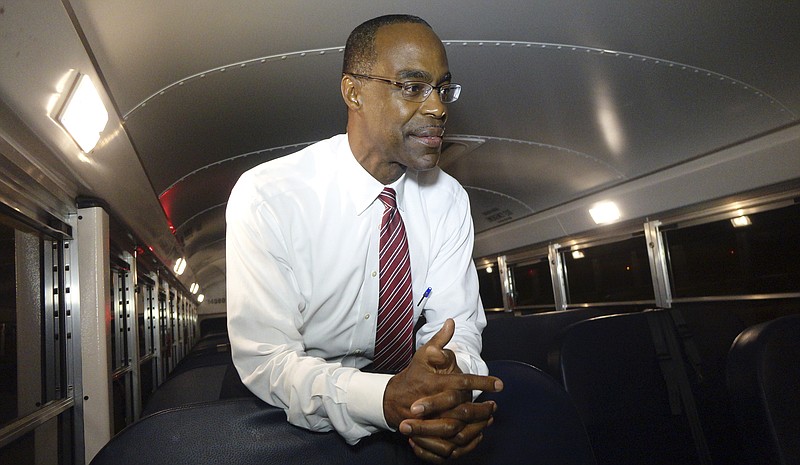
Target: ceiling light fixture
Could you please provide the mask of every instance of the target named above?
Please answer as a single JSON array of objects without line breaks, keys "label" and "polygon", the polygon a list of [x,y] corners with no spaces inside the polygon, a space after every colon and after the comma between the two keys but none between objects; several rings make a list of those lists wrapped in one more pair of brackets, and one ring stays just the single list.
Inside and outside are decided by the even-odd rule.
[{"label": "ceiling light fixture", "polygon": [[89,76],[76,73],[77,75],[73,84],[69,89],[67,98],[56,119],[76,142],[84,153],[88,153],[92,151],[99,141],[101,133],[106,127],[108,120],[108,113],[97,90]]},{"label": "ceiling light fixture", "polygon": [[174,266],[173,270],[178,276],[182,275],[185,270],[187,264],[185,259],[181,257],[176,262]]},{"label": "ceiling light fixture", "polygon": [[596,224],[605,224],[612,223],[618,220],[621,216],[619,209],[615,203],[610,201],[604,201],[596,204],[588,211]]},{"label": "ceiling light fixture", "polygon": [[732,218],[731,222],[734,228],[745,227],[751,225],[752,223],[749,217],[750,216],[742,215],[744,216],[740,216]]}]

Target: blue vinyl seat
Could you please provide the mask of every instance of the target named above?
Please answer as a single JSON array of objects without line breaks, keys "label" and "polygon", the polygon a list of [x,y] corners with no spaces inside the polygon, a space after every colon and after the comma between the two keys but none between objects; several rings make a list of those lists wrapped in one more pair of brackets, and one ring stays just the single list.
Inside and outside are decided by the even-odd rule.
[{"label": "blue vinyl seat", "polygon": [[[297,463],[305,465],[368,464],[421,464],[400,434],[384,433],[366,438],[355,446],[348,446],[337,433],[315,433],[288,424],[284,412],[253,397],[248,397],[187,405],[159,411],[133,424],[112,439],[92,461],[91,465],[192,465],[215,464],[260,465]],[[484,393],[480,399],[494,399],[498,405],[494,424],[485,430],[484,440],[476,450],[454,463],[465,464],[595,465],[586,432],[568,395],[556,381],[533,366],[513,361],[494,361],[489,363],[490,372],[503,379],[506,388],[500,393]]]},{"label": "blue vinyl seat", "polygon": [[[561,382],[574,402],[587,431],[598,463],[602,465],[660,465],[708,463],[701,454],[705,453],[703,440],[700,429],[700,425],[692,424],[689,418],[690,409],[694,408],[681,354],[663,353],[654,341],[653,328],[666,331],[662,323],[670,319],[664,311],[651,311],[639,313],[605,316],[582,321],[569,326],[558,337],[551,356],[552,361],[561,373]],[[668,383],[664,373],[670,374]]]},{"label": "blue vinyl seat", "polygon": [[795,314],[755,325],[741,332],[732,345],[729,353],[727,369],[727,383],[741,435],[741,440],[750,463],[785,465],[800,465],[800,391],[800,315]]},{"label": "blue vinyl seat", "polygon": [[461,464],[544,465],[595,465],[595,461],[586,430],[572,401],[566,391],[556,380],[531,365],[519,361],[498,360],[487,362],[491,374],[503,380],[505,389],[499,393],[482,393],[477,400],[495,400],[499,407],[494,416],[494,423],[485,430],[483,442],[473,452],[455,463]]}]

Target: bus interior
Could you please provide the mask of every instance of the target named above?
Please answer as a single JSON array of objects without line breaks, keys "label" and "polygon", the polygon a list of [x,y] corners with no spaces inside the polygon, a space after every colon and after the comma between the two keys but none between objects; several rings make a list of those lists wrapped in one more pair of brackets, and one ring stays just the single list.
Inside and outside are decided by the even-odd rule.
[{"label": "bus interior", "polygon": [[[346,113],[339,90],[344,42],[355,25],[385,13],[411,13],[426,20],[443,41],[454,81],[464,86],[461,98],[451,105],[439,166],[459,181],[469,196],[475,232],[474,258],[487,319],[482,356],[491,366],[509,368],[507,361],[534,366],[548,385],[513,394],[538,409],[534,389],[554,389],[549,401],[575,411],[580,434],[572,436],[560,429],[567,414],[524,425],[499,425],[493,439],[519,453],[488,447],[475,463],[698,464],[800,464],[800,180],[800,1],[733,0],[728,2],[640,0],[533,1],[418,0],[396,1],[142,0],[6,0],[0,3],[0,296],[0,464],[262,463],[266,448],[240,456],[243,441],[280,449],[273,463],[367,463],[336,437],[287,430],[284,413],[269,411],[249,395],[233,369],[226,329],[225,207],[233,185],[244,171],[345,131]],[[84,94],[100,114],[71,116],[71,104]],[[83,134],[69,131],[74,119],[96,123]],[[250,429],[228,427],[248,418]]]}]

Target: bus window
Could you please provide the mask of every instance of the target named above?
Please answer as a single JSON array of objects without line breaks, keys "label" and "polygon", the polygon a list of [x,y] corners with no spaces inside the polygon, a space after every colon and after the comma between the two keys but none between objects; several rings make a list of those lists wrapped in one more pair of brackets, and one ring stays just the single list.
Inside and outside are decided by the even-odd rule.
[{"label": "bus window", "polygon": [[578,250],[566,249],[560,251],[566,279],[568,305],[588,303],[650,301],[655,299],[646,243],[643,237],[638,236],[615,242],[591,246]]},{"label": "bus window", "polygon": [[514,304],[515,308],[537,306],[545,306],[550,310],[555,303],[551,274],[549,264],[547,257],[543,257],[534,262],[526,262],[509,266],[511,279],[513,287]]},{"label": "bus window", "polygon": [[499,270],[496,263],[491,263],[486,266],[478,269],[479,285],[480,296],[482,301],[483,307],[487,310],[502,310],[504,307],[500,274]]},{"label": "bus window", "polygon": [[800,205],[794,204],[786,207],[684,227],[663,230],[674,298],[788,293],[800,291],[800,249],[796,246],[800,241]]}]

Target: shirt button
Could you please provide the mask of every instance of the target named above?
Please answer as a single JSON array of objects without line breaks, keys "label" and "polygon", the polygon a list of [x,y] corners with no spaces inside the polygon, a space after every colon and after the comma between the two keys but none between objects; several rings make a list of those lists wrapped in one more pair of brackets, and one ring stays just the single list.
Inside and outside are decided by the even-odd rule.
[{"label": "shirt button", "polygon": [[370,314],[369,313],[365,315],[364,318],[366,320],[368,320],[370,318]]},{"label": "shirt button", "polygon": [[376,277],[378,273],[376,272],[378,271],[372,271],[371,275],[373,276],[371,277]]},{"label": "shirt button", "polygon": [[356,349],[354,352],[355,355],[359,355],[361,354],[361,350],[360,349]]}]

